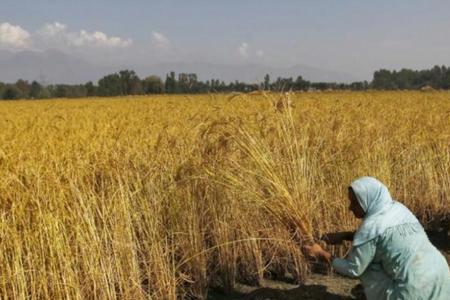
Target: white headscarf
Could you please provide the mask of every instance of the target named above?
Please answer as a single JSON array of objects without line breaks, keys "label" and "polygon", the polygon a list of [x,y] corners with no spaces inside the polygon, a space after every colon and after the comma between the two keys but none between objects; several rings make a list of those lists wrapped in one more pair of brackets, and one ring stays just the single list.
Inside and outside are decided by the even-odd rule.
[{"label": "white headscarf", "polygon": [[352,182],[350,186],[353,190],[359,203],[365,212],[363,223],[355,234],[353,242],[353,246],[357,246],[365,243],[384,233],[386,229],[399,225],[410,223],[419,223],[417,219],[411,212],[411,211],[402,204],[393,200],[386,186],[375,178],[371,177],[362,177]]}]

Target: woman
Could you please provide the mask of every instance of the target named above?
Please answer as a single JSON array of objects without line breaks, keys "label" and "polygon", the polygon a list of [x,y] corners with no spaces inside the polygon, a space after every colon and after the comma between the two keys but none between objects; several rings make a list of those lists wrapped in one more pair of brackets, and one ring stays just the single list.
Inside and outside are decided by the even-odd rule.
[{"label": "woman", "polygon": [[[353,237],[352,248],[346,259],[334,258],[317,244],[305,248],[309,255],[329,262],[338,273],[346,276],[359,278],[362,282],[367,299],[429,299],[450,300],[450,273],[448,265],[445,259],[441,254],[429,241],[423,228],[413,214],[402,204],[393,200],[387,188],[379,181],[372,177],[363,177],[354,181],[349,188],[350,209],[356,217],[363,219],[363,223]],[[336,234],[328,236],[328,243],[337,243],[351,236],[347,234]]]}]

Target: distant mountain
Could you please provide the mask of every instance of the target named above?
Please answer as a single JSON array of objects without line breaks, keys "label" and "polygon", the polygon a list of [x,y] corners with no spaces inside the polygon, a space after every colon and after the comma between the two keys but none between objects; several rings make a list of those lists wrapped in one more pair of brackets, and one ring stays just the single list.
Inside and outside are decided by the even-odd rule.
[{"label": "distant mountain", "polygon": [[11,54],[5,51],[0,52],[0,81],[7,82],[14,82],[19,78],[31,81],[33,80],[42,81],[46,83],[67,83],[69,84],[84,83],[90,80],[96,81],[108,72],[107,68],[97,66],[89,62],[79,58],[65,54],[59,51],[52,50],[42,52],[32,51],[24,51]]},{"label": "distant mountain", "polygon": [[278,76],[295,78],[300,75],[305,79],[310,81],[349,82],[357,80],[351,75],[346,73],[327,70],[305,65],[299,65],[288,68],[279,68],[256,64],[232,65],[197,62],[187,63],[183,62],[140,65],[113,65],[108,66],[96,64],[80,58],[55,50],[48,50],[43,52],[31,51],[25,51],[14,53],[6,51],[0,51],[0,82],[14,82],[20,78],[30,81],[34,80],[43,81],[49,84],[60,83],[76,84],[91,81],[96,81],[107,74],[124,69],[134,69],[141,78],[150,75],[157,75],[163,78],[171,71],[178,73],[184,72],[197,74],[200,80],[205,80],[213,78],[222,80],[226,82],[237,80],[251,83],[263,81],[265,74],[269,74],[274,81]]}]

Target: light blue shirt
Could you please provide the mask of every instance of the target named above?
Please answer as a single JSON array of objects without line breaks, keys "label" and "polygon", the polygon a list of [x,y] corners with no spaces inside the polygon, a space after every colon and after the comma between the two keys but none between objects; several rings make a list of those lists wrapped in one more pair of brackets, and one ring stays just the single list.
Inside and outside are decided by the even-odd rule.
[{"label": "light blue shirt", "polygon": [[418,223],[409,223],[388,228],[381,234],[375,238],[362,244],[353,247],[346,259],[334,259],[332,263],[333,268],[339,273],[346,276],[360,278],[368,300],[397,299],[412,299],[450,300],[450,273],[448,265],[445,259],[437,249],[430,242],[422,226]]}]

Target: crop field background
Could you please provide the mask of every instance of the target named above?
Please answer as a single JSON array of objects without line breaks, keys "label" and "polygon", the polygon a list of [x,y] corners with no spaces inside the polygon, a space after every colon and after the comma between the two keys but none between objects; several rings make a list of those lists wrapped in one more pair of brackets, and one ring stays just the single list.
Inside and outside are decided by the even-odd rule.
[{"label": "crop field background", "polygon": [[[450,215],[450,92],[330,92],[323,93],[276,94],[272,93],[221,95],[131,97],[99,99],[0,102],[0,298],[6,299],[149,299],[206,298],[208,289],[218,287],[230,291],[238,281],[257,285],[264,277],[281,278],[289,275],[299,282],[307,278],[311,265],[301,252],[301,243],[329,231],[355,229],[358,224],[348,211],[347,186],[357,176],[372,175],[386,183],[394,197],[411,208],[425,226],[434,226]],[[339,255],[346,249],[330,249]]]}]

